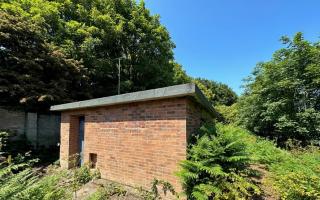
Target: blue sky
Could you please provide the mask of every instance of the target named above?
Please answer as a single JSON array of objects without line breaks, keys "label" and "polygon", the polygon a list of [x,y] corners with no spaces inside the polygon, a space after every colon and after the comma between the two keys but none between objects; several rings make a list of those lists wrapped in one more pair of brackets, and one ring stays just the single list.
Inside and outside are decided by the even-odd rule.
[{"label": "blue sky", "polygon": [[320,0],[205,0],[145,0],[146,6],[150,9],[152,14],[159,14],[161,17],[161,23],[167,27],[173,40],[176,45],[175,54],[175,58],[178,63],[182,64],[188,74],[194,77],[201,77],[222,82],[227,84],[239,94],[241,93],[241,89],[242,79],[249,76],[257,62],[268,61],[272,56],[273,52],[284,46],[279,42],[279,38],[283,35],[292,36],[299,31],[304,33],[306,39],[313,41],[319,40],[320,32]]}]

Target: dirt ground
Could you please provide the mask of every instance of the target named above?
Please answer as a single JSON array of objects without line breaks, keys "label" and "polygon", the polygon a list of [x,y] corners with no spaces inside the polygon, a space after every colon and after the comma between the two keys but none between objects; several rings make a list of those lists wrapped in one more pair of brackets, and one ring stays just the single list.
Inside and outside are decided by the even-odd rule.
[{"label": "dirt ground", "polygon": [[[84,200],[88,198],[91,195],[96,192],[99,188],[103,187],[107,188],[115,184],[119,185],[120,187],[120,184],[110,181],[102,179],[97,179],[99,180],[93,180],[81,187],[81,189],[76,192],[76,195],[74,195],[74,199],[79,200]],[[137,189],[127,186],[121,185],[121,189],[122,187],[125,192],[126,190],[125,194],[121,195],[115,194],[108,198],[108,199],[113,200],[143,200],[143,198],[139,195],[139,191]]]},{"label": "dirt ground", "polygon": [[278,200],[279,198],[278,194],[276,193],[270,185],[268,185],[267,177],[269,176],[269,172],[265,169],[265,166],[261,165],[251,165],[250,168],[255,171],[260,175],[252,178],[255,183],[259,186],[262,191],[262,194],[253,198],[255,200]]}]

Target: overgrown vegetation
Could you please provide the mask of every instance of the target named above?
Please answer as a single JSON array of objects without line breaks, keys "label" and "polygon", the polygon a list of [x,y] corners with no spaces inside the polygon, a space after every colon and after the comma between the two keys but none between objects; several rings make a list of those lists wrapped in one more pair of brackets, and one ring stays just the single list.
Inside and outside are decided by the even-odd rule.
[{"label": "overgrown vegetation", "polygon": [[[181,164],[182,169],[178,174],[182,181],[185,193],[189,199],[249,199],[252,197],[265,195],[261,188],[269,188],[282,199],[294,200],[299,199],[310,199],[315,200],[320,198],[320,190],[319,186],[320,176],[320,151],[319,147],[311,146],[304,148],[293,146],[290,142],[291,151],[278,148],[274,142],[256,136],[244,129],[230,125],[217,124],[216,127],[206,125],[202,127],[199,135],[201,136],[197,141],[190,149],[188,159]],[[262,174],[253,167],[255,164],[264,168],[269,174]],[[257,184],[254,178],[262,178],[267,181]]]},{"label": "overgrown vegetation", "polygon": [[62,170],[53,165],[46,168],[35,168],[34,165],[37,160],[30,160],[26,157],[21,157],[12,159],[8,158],[8,160],[0,164],[0,199],[3,200],[12,199],[23,200],[38,199],[40,200],[45,199],[49,200],[58,199],[72,199],[73,196],[76,196],[76,191],[84,184],[94,178],[94,173],[90,172],[87,166],[71,170]]},{"label": "overgrown vegetation", "polygon": [[[73,194],[79,189],[79,187],[93,179],[99,177],[96,172],[91,172],[87,166],[85,166],[68,171],[69,170],[62,170],[58,169],[58,166],[52,165],[46,167],[38,166],[39,159],[35,159],[28,151],[23,154],[20,152],[15,155],[16,151],[12,151],[8,144],[13,144],[14,142],[10,141],[11,134],[7,132],[0,132],[0,154],[1,158],[0,163],[0,200],[15,199],[19,200],[42,199],[52,200],[53,199],[72,199]],[[24,148],[19,149],[24,151]]]},{"label": "overgrown vegetation", "polygon": [[267,187],[271,187],[282,199],[288,199],[292,200],[299,199],[320,199],[320,187],[319,189],[320,174],[320,151],[319,147],[309,146],[304,148],[290,145],[293,143],[287,143],[291,148],[291,150],[286,150],[276,147],[276,143],[256,136],[241,128],[229,125],[225,126],[219,125],[223,131],[241,138],[241,139],[247,146],[246,151],[250,156],[251,164],[259,164],[266,168],[269,174],[265,177],[267,181],[264,183]]},{"label": "overgrown vegetation", "polygon": [[320,180],[320,151],[319,147],[309,146],[311,147],[301,148],[297,147],[290,151],[277,148],[274,142],[265,140],[251,135],[252,140],[248,140],[249,147],[249,152],[252,156],[255,163],[263,164],[270,173],[265,184],[274,189],[282,199],[298,200],[301,199],[310,199],[315,200],[320,198],[320,188],[319,184]]},{"label": "overgrown vegetation", "polygon": [[286,47],[275,52],[271,61],[258,64],[255,70],[245,86],[246,90],[240,102],[240,109],[239,114],[241,122],[244,126],[258,135],[275,139],[277,139],[278,144],[282,145],[289,139],[294,139],[302,141],[304,145],[309,144],[313,140],[320,140],[320,47],[319,43],[312,43],[304,39],[302,33],[297,33],[292,40],[287,37],[283,37],[282,40]]},{"label": "overgrown vegetation", "polygon": [[174,59],[173,50],[175,46],[167,30],[160,22],[159,16],[150,14],[143,1],[126,0],[120,1],[111,0],[99,1],[71,0],[67,1],[55,0],[1,0],[0,5],[1,20],[0,29],[0,59],[1,63],[0,74],[0,88],[1,106],[17,106],[34,111],[47,111],[50,105],[65,102],[112,95],[117,94],[118,74],[118,58],[121,58],[121,93],[136,91],[186,83],[193,81],[199,85],[213,104],[221,104],[230,105],[236,101],[237,96],[227,85],[203,79],[194,79],[186,74],[182,67]]},{"label": "overgrown vegetation", "polygon": [[249,173],[248,166],[250,161],[250,157],[246,150],[246,145],[243,141],[241,135],[236,135],[229,131],[225,131],[220,125],[217,130],[213,125],[207,125],[202,127],[199,134],[201,136],[193,146],[189,149],[188,159],[182,162],[182,169],[178,174],[182,181],[184,189],[188,199],[234,199],[247,198],[255,194],[260,194],[259,188],[252,183],[248,177]]},{"label": "overgrown vegetation", "polygon": [[[185,193],[189,199],[247,199],[266,194],[263,188],[270,187],[281,199],[298,200],[311,200],[320,199],[320,152],[319,148],[320,132],[320,42],[312,43],[304,39],[300,32],[292,39],[283,36],[282,40],[286,47],[275,52],[271,61],[258,64],[252,75],[246,82],[244,94],[239,98],[227,85],[206,79],[190,77],[174,59],[173,51],[174,45],[167,30],[160,22],[158,15],[151,15],[143,1],[123,0],[88,1],[82,0],[0,0],[0,102],[2,106],[22,107],[26,110],[44,112],[53,104],[116,94],[118,77],[117,58],[121,58],[121,93],[191,82],[195,82],[222,116],[221,121],[226,124],[231,124],[247,128],[243,129],[232,125],[203,126],[199,132],[198,137],[188,151],[188,159],[181,164],[182,169],[178,174],[182,181]],[[7,139],[13,135],[7,132],[0,132],[0,199],[72,199],[79,187],[99,176],[99,172],[93,174],[87,166],[68,171],[57,170],[55,166],[44,168],[37,165],[39,156],[29,152],[30,147],[25,139],[12,143]],[[158,187],[162,187],[163,191],[178,195],[169,182],[155,179],[151,191],[141,190],[141,198],[153,200],[160,198]],[[105,199],[115,195],[124,195],[126,190],[116,185],[107,188],[102,187],[88,199]],[[267,173],[258,172],[256,166],[263,169]],[[264,182],[259,183],[254,180],[263,177]]]},{"label": "overgrown vegetation", "polygon": [[84,67],[76,60],[67,58],[59,48],[47,42],[41,34],[41,27],[37,26],[30,21],[10,15],[0,9],[0,61],[1,65],[0,70],[0,102],[2,106],[24,106],[25,110],[44,111],[49,106],[54,103],[76,100],[82,95],[81,84],[85,90],[86,79]]},{"label": "overgrown vegetation", "polygon": [[215,81],[209,80],[202,78],[197,78],[193,80],[202,91],[211,103],[211,104],[215,106],[220,105],[230,106],[237,102],[238,97],[236,93],[227,85],[222,83],[219,83]]}]

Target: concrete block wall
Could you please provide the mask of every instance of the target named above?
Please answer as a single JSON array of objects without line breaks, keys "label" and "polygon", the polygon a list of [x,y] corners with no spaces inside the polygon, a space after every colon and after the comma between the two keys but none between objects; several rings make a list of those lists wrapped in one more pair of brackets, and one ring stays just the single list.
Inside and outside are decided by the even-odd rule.
[{"label": "concrete block wall", "polygon": [[24,134],[26,125],[25,123],[25,119],[26,117],[24,112],[9,110],[1,108],[0,109],[0,130],[10,130],[20,135],[20,134]]},{"label": "concrete block wall", "polygon": [[4,108],[0,108],[0,130],[9,130],[15,132],[17,135],[16,139],[21,135],[25,135],[27,138],[35,148],[43,146],[44,147],[48,147],[53,145],[57,145],[60,139],[60,115],[56,114],[41,114],[26,112],[15,110],[9,110]]},{"label": "concrete block wall", "polygon": [[38,121],[37,132],[38,134],[37,139],[39,147],[43,146],[47,147],[53,145],[58,145],[56,144],[60,142],[60,113],[59,115],[55,114],[38,114]]}]

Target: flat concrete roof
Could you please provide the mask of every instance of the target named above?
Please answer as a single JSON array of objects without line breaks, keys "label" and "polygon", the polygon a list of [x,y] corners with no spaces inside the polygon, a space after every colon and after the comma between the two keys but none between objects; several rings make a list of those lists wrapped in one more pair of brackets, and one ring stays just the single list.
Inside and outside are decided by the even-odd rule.
[{"label": "flat concrete roof", "polygon": [[188,96],[192,97],[206,109],[212,113],[216,113],[210,102],[206,98],[199,88],[193,83],[187,83],[189,84],[184,84],[154,89],[142,91],[123,94],[93,99],[75,102],[57,105],[51,106],[50,111],[62,111],[78,109],[89,108],[121,104],[154,100],[165,99],[171,98]]}]

